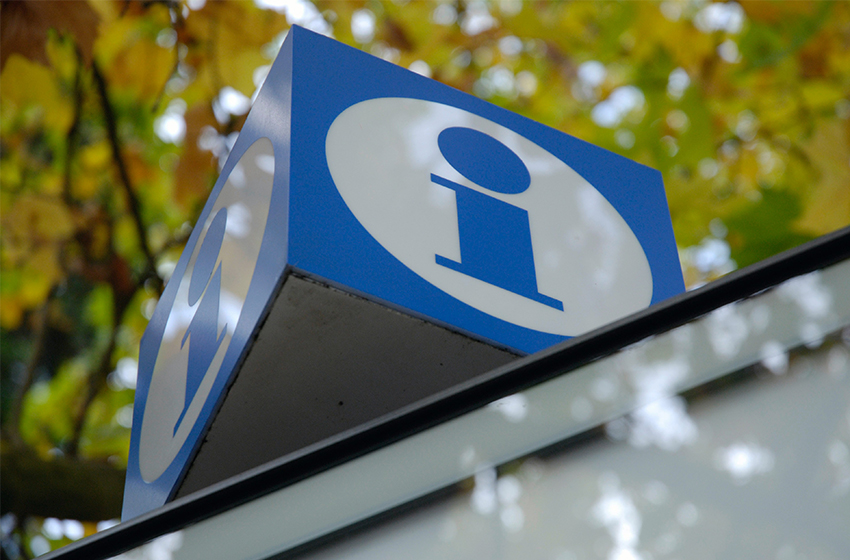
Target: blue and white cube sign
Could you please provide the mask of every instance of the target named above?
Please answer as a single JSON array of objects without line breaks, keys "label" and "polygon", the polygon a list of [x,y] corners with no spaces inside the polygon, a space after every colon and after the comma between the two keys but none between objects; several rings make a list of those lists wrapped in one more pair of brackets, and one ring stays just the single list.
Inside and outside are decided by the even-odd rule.
[{"label": "blue and white cube sign", "polygon": [[656,171],[296,26],[288,35],[157,308],[142,342],[124,515],[128,519],[170,500],[283,278],[291,271],[518,353],[530,353],[588,331],[681,292],[684,287],[660,173]]}]

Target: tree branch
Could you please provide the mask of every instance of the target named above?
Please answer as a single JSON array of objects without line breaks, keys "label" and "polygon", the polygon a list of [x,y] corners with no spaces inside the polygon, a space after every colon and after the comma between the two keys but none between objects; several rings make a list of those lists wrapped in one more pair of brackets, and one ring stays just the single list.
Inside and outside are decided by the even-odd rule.
[{"label": "tree branch", "polygon": [[156,271],[155,258],[150,248],[141,215],[140,205],[135,193],[122,153],[117,131],[117,123],[114,112],[109,100],[106,82],[97,64],[93,62],[92,69],[95,83],[99,92],[109,140],[112,150],[114,160],[139,239],[140,246],[144,254],[146,262],[146,272],[135,282],[126,282],[129,278],[124,261],[113,252],[110,264],[111,281],[113,292],[113,323],[108,345],[101,356],[97,366],[89,373],[84,390],[83,399],[73,415],[72,436],[66,448],[67,455],[73,458],[77,457],[81,438],[88,410],[106,383],[107,378],[112,369],[112,356],[117,345],[116,341],[124,314],[135,293],[147,278],[153,278],[157,283],[157,289],[161,291],[164,282]]},{"label": "tree branch", "polygon": [[145,275],[154,278],[161,287],[164,283],[157,271],[155,260],[149,245],[143,221],[141,216],[140,205],[136,197],[128,171],[122,153],[117,131],[117,122],[109,99],[105,80],[97,64],[93,62],[92,66],[94,79],[100,95],[108,135],[114,159],[127,200],[128,205],[139,239],[139,243],[146,260],[146,270]]},{"label": "tree branch", "polygon": [[45,460],[28,446],[18,446],[5,443],[0,449],[0,467],[3,473],[3,483],[0,487],[0,514],[15,513],[19,518],[29,515],[96,521],[120,517],[125,473],[103,462],[57,457]]},{"label": "tree branch", "polygon": [[[113,293],[113,324],[108,345],[101,357],[97,367],[89,373],[82,402],[74,414],[72,436],[65,453],[70,457],[74,458],[78,456],[80,442],[88,410],[98,394],[106,384],[107,378],[112,370],[112,356],[117,345],[117,339],[122,323],[123,317],[135,293],[143,281],[125,290],[119,290],[121,283],[116,281],[112,281]],[[123,261],[113,254],[112,264],[113,276],[119,275],[117,269]]]},{"label": "tree branch", "polygon": [[63,189],[62,193],[64,202],[69,205],[73,205],[73,199],[71,193],[71,172],[72,162],[76,149],[77,140],[81,118],[83,98],[82,77],[82,55],[78,47],[76,49],[77,67],[75,72],[74,87],[74,91],[73,118],[71,126],[68,131],[66,141],[66,148],[63,183]]}]

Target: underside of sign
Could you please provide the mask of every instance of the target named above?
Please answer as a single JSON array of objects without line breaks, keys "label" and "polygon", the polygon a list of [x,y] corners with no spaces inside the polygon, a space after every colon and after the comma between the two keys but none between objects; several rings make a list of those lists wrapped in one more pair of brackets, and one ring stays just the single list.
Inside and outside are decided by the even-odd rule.
[{"label": "underside of sign", "polygon": [[333,436],[453,386],[508,361],[594,329],[684,290],[660,173],[297,26],[287,36],[158,305],[142,341],[123,518],[130,518],[185,494]]},{"label": "underside of sign", "polygon": [[386,414],[513,360],[515,355],[353,295],[292,274],[286,280],[236,377],[177,493],[179,497],[338,434]]}]

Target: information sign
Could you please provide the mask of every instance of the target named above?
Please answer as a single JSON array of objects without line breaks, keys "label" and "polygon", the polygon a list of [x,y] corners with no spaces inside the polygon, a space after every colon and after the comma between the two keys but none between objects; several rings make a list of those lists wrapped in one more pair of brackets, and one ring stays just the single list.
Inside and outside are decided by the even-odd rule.
[{"label": "information sign", "polygon": [[292,273],[516,354],[531,353],[591,330],[683,291],[683,282],[660,173],[444,85],[301,28],[292,27],[275,61],[156,309],[141,344],[138,382],[124,505],[125,520],[171,500],[285,280]]}]

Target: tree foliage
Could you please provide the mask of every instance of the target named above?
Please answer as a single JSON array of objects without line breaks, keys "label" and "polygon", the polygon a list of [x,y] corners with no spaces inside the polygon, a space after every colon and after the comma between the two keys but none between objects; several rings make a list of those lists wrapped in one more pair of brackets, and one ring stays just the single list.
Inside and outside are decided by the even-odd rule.
[{"label": "tree foliage", "polygon": [[[850,3],[772,2],[709,3],[701,0],[657,2],[425,1],[242,0],[56,1],[3,1],[0,90],[0,207],[2,211],[0,314],[2,333],[2,554],[27,557],[96,530],[96,521],[117,517],[128,445],[138,345],[148,319],[249,107],[290,25],[297,23],[662,171],[687,283],[692,287],[850,223]],[[66,516],[82,520],[82,525],[56,522]]]}]

